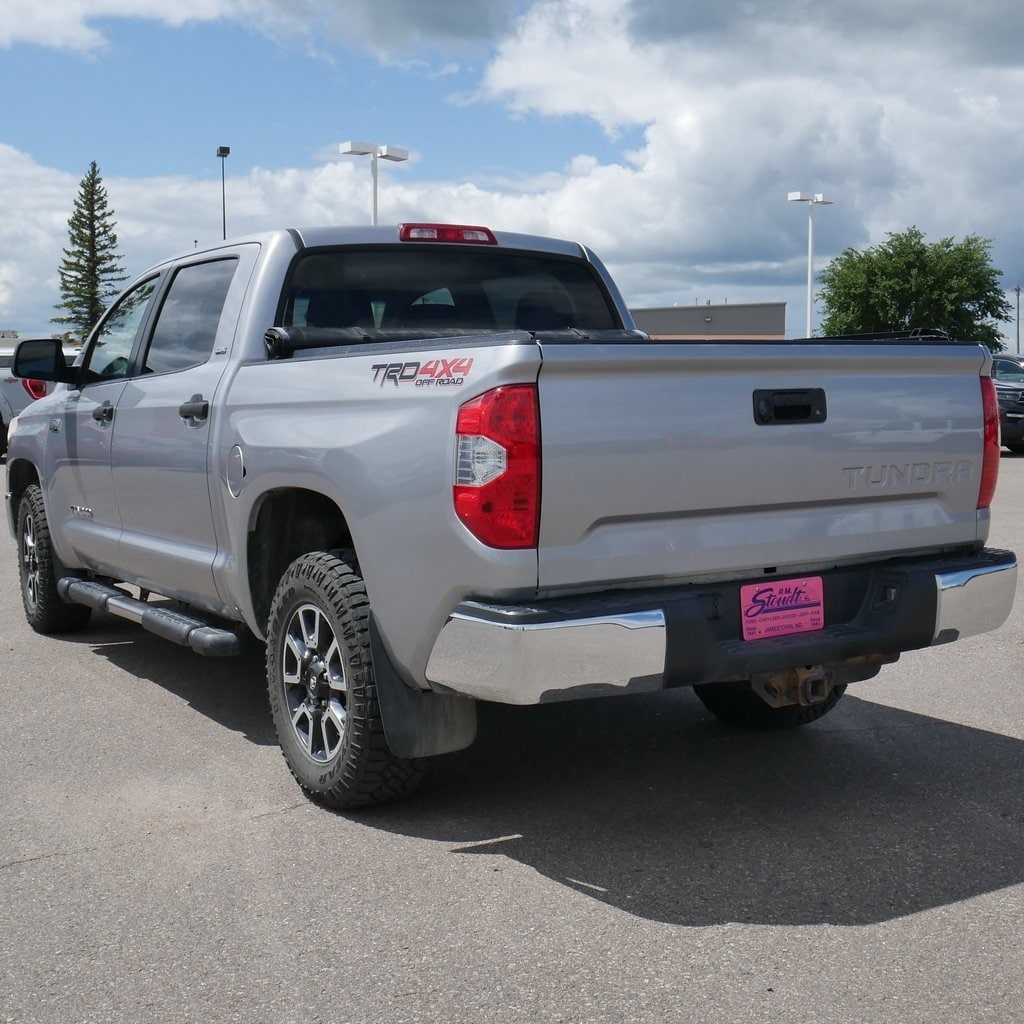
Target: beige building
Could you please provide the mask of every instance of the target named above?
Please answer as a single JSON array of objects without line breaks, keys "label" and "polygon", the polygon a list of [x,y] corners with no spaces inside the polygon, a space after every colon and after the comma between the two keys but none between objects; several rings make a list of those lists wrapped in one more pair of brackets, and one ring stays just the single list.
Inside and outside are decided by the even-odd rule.
[{"label": "beige building", "polygon": [[713,340],[727,338],[739,340],[784,340],[785,334],[786,302],[768,302],[764,303],[713,304],[648,308],[633,308],[631,312],[638,327],[656,340]]}]

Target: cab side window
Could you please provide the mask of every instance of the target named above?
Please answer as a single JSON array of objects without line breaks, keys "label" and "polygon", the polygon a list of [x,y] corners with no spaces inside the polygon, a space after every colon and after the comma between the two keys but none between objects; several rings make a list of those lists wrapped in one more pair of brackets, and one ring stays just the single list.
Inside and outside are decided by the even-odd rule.
[{"label": "cab side window", "polygon": [[142,283],[123,296],[114,306],[97,331],[87,356],[85,382],[92,383],[126,377],[134,344],[159,280],[152,278]]},{"label": "cab side window", "polygon": [[181,267],[175,275],[160,309],[144,363],[143,373],[161,373],[176,372],[206,363],[215,347],[218,328],[228,291],[237,263],[233,258]]}]

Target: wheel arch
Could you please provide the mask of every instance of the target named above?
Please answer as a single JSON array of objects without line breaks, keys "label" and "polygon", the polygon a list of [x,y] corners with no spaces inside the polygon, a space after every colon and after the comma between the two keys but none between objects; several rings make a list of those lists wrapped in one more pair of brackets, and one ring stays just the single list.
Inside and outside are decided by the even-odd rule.
[{"label": "wheel arch", "polygon": [[35,465],[27,460],[23,459],[18,459],[7,465],[7,476],[9,496],[9,507],[12,524],[17,522],[18,510],[22,498],[27,488],[33,484],[41,486],[41,478]]},{"label": "wheel arch", "polygon": [[253,611],[261,629],[266,624],[277,585],[290,564],[301,555],[311,552],[353,547],[352,535],[345,515],[334,500],[316,491],[299,488],[269,490],[253,508],[247,543],[248,582]]}]

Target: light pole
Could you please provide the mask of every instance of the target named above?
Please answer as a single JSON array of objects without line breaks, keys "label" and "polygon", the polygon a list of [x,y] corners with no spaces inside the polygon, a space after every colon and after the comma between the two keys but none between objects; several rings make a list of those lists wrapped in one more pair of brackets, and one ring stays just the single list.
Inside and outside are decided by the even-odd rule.
[{"label": "light pole", "polygon": [[226,159],[230,154],[230,147],[226,146],[221,146],[217,148],[216,156],[221,159],[222,167],[222,238],[226,241],[226,201],[225,178],[225,171]]},{"label": "light pole", "polygon": [[832,205],[835,201],[821,193],[797,192],[789,192],[788,201],[806,202],[808,206],[808,256],[807,279],[807,319],[806,337],[812,337],[813,286],[813,210],[816,205]]},{"label": "light pole", "polygon": [[371,155],[372,191],[372,216],[371,223],[376,226],[378,222],[378,159],[383,159],[395,162],[403,162],[409,159],[409,151],[399,147],[366,142],[349,141],[340,144],[340,152],[344,155]]},{"label": "light pole", "polygon": [[1020,306],[1022,286],[1017,284],[1014,289],[1016,296],[1016,353],[1020,355]]}]

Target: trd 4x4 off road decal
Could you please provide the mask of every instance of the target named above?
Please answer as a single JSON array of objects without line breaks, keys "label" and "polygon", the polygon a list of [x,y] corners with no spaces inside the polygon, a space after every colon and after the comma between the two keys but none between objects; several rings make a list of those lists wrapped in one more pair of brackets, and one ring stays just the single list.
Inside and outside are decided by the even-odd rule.
[{"label": "trd 4x4 off road decal", "polygon": [[414,361],[400,363],[374,364],[371,368],[373,381],[382,387],[389,381],[396,387],[402,384],[412,384],[418,387],[430,387],[461,386],[473,366],[473,358],[458,357],[453,359],[443,358],[430,359],[424,362]]}]

